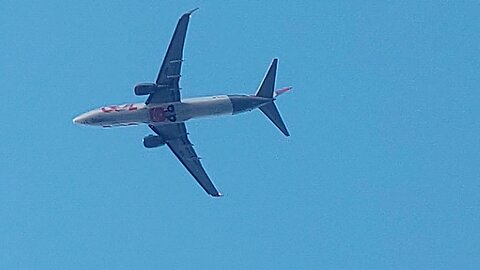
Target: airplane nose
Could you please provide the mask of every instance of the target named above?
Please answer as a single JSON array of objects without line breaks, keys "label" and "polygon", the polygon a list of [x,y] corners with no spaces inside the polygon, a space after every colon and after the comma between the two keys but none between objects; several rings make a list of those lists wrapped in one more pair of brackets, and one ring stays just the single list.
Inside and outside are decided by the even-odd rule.
[{"label": "airplane nose", "polygon": [[84,124],[85,122],[85,116],[83,115],[79,115],[81,116],[78,116],[73,119],[73,123],[76,124]]}]

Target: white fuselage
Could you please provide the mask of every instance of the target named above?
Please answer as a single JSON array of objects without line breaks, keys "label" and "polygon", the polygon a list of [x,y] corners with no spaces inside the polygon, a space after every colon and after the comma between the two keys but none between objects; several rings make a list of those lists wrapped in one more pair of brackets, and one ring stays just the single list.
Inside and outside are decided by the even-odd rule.
[{"label": "white fuselage", "polygon": [[106,127],[124,126],[141,124],[141,123],[157,125],[184,122],[194,118],[209,117],[225,115],[232,115],[234,112],[232,101],[227,95],[214,96],[185,99],[180,102],[175,102],[159,104],[151,104],[147,105],[143,103],[118,105],[106,106],[90,111],[79,116],[74,119],[75,123]]}]

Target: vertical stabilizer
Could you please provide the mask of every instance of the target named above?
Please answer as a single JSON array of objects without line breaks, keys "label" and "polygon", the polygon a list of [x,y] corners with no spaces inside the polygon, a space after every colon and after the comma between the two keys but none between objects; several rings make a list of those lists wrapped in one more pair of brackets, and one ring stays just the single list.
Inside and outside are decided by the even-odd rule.
[{"label": "vertical stabilizer", "polygon": [[266,104],[260,107],[259,108],[285,136],[290,136],[290,135],[284,123],[276,106],[274,102],[274,93],[276,73],[278,60],[277,58],[274,58],[266,74],[255,95],[255,96],[259,97],[268,98],[272,99],[272,102]]},{"label": "vertical stabilizer", "polygon": [[264,78],[255,95],[259,97],[272,98],[273,96],[275,85],[276,72],[277,68],[278,59],[276,57],[272,62]]}]

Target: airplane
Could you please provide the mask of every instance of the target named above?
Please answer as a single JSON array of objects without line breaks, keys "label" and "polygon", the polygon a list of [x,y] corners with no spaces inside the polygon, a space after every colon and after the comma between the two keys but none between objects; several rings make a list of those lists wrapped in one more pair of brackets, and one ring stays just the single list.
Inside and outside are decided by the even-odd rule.
[{"label": "airplane", "polygon": [[109,127],[126,126],[142,124],[147,124],[155,134],[146,136],[143,140],[144,147],[151,148],[167,145],[174,154],[205,191],[213,197],[223,196],[216,188],[204,169],[200,161],[200,157],[196,153],[189,139],[185,123],[190,120],[205,117],[213,117],[225,115],[234,115],[259,108],[285,136],[290,136],[274,102],[279,95],[289,91],[291,87],[282,88],[274,91],[278,58],[273,60],[257,91],[254,95],[220,95],[185,99],[181,99],[179,83],[183,58],[183,51],[187,28],[191,14],[198,9],[194,9],[182,15],[179,20],[176,27],[157,77],[155,83],[139,83],[134,88],[134,93],[139,96],[149,96],[144,103],[135,103],[105,106],[82,114],[73,119],[73,123],[92,126]]}]

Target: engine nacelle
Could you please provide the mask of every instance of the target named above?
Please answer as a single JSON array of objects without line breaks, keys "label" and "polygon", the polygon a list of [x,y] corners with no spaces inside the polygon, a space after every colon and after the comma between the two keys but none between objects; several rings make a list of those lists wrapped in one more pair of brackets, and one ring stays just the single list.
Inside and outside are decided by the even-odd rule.
[{"label": "engine nacelle", "polygon": [[146,148],[153,148],[162,146],[166,144],[166,139],[165,141],[162,137],[154,135],[149,135],[145,137],[144,136],[143,143]]},{"label": "engine nacelle", "polygon": [[158,90],[158,86],[154,83],[140,83],[135,86],[134,89],[135,94],[139,96],[148,95],[154,93]]}]

